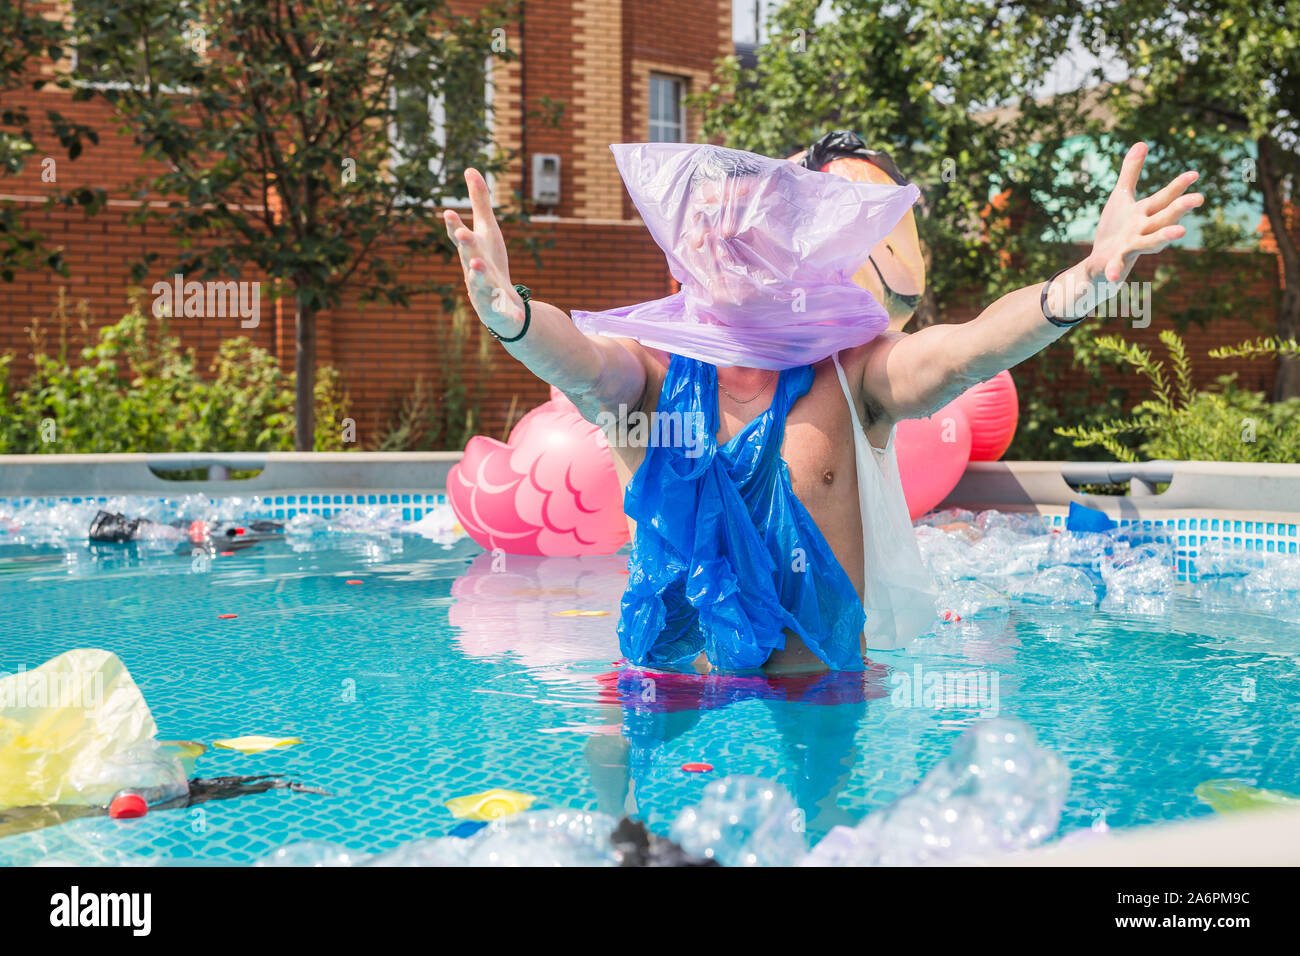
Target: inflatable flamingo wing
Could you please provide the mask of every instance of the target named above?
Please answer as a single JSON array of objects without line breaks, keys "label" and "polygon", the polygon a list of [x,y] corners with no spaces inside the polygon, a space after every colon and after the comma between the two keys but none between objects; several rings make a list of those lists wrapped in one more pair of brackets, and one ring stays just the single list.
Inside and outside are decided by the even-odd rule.
[{"label": "inflatable flamingo wing", "polygon": [[449,472],[447,494],[452,507],[469,536],[483,547],[518,555],[565,556],[610,555],[629,541],[620,486],[605,436],[597,426],[585,420],[568,399],[552,388],[552,399],[525,415],[513,429],[506,444],[485,436],[475,436],[467,443],[462,460]]}]

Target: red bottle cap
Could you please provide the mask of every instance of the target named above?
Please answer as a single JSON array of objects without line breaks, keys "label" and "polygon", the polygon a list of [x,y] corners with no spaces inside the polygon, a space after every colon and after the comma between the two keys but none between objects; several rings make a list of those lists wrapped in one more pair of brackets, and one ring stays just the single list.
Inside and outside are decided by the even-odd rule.
[{"label": "red bottle cap", "polygon": [[123,791],[115,796],[110,803],[109,810],[110,817],[114,819],[127,819],[143,817],[148,813],[148,805],[141,795],[132,791]]}]

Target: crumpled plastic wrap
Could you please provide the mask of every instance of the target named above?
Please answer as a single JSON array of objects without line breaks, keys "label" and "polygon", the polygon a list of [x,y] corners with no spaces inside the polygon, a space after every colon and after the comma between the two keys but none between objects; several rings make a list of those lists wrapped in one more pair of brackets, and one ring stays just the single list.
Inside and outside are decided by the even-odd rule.
[{"label": "crumpled plastic wrap", "polygon": [[189,792],[185,769],[176,757],[161,748],[156,739],[157,727],[143,695],[118,657],[102,649],[75,649],[58,656],[32,670],[0,676],[0,808],[63,805],[106,806],[119,790],[136,789],[151,804],[168,801]]},{"label": "crumpled plastic wrap", "polygon": [[807,850],[804,816],[787,790],[779,784],[754,776],[732,775],[708,784],[698,805],[682,810],[673,823],[670,836],[688,853],[729,866],[789,866],[799,862]]},{"label": "crumpled plastic wrap", "polygon": [[573,312],[574,322],[582,332],[635,338],[643,344],[718,365],[781,369],[811,364],[839,350],[867,343],[888,326],[887,311],[850,278],[920,195],[916,187],[858,183],[782,160],[705,144],[640,143],[611,145],[621,177],[653,238],[665,254],[671,274],[681,285],[681,291],[668,297],[603,312]]},{"label": "crumpled plastic wrap", "polygon": [[914,790],[862,820],[856,827],[835,826],[799,864],[805,866],[870,866],[947,864],[1024,850],[1039,845],[1056,832],[1071,780],[1068,766],[1056,754],[1038,746],[1031,728],[1016,719],[999,718],[976,723],[957,740],[949,756],[932,769]]}]

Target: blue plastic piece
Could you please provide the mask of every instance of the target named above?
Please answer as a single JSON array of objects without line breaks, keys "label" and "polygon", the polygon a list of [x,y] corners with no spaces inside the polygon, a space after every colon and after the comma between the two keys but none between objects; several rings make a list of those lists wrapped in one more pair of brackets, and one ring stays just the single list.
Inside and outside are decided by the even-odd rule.
[{"label": "blue plastic piece", "polygon": [[459,824],[450,831],[449,835],[454,837],[463,838],[467,838],[476,833],[487,825],[486,821],[475,821],[469,820]]},{"label": "blue plastic piece", "polygon": [[792,491],[787,467],[780,453],[787,411],[810,388],[815,372],[810,365],[781,371],[769,406],[719,448],[716,366],[673,354],[661,392],[656,414],[671,416],[692,432],[691,440],[652,444],[625,493],[625,511],[637,524],[619,625],[620,649],[632,664],[685,672],[702,651],[713,666],[728,672],[761,668],[773,651],[785,647],[787,629],[799,636],[813,653],[834,670],[863,671],[860,637],[866,618],[857,591],[807,510]]},{"label": "blue plastic piece", "polygon": [[1102,511],[1071,502],[1066,524],[1067,530],[1073,532],[1091,532],[1098,533],[1115,529],[1119,525]]}]

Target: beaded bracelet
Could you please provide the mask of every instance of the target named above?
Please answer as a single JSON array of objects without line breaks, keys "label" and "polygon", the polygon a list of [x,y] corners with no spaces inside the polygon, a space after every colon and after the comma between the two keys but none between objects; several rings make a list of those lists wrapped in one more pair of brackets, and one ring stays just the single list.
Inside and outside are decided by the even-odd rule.
[{"label": "beaded bracelet", "polygon": [[1047,295],[1053,282],[1071,267],[1067,266],[1055,274],[1044,284],[1040,297],[1040,305],[1043,316],[1052,324],[1060,328],[1070,328],[1084,321],[1086,315],[1070,320],[1059,319],[1050,314],[1047,307]]},{"label": "beaded bracelet", "polygon": [[512,343],[521,340],[528,330],[531,318],[531,312],[529,304],[531,297],[531,291],[525,286],[521,284],[515,284],[514,289],[520,296],[524,304],[525,317],[523,326],[517,335],[507,338],[500,335],[488,326],[489,333],[499,341],[503,343]]}]

